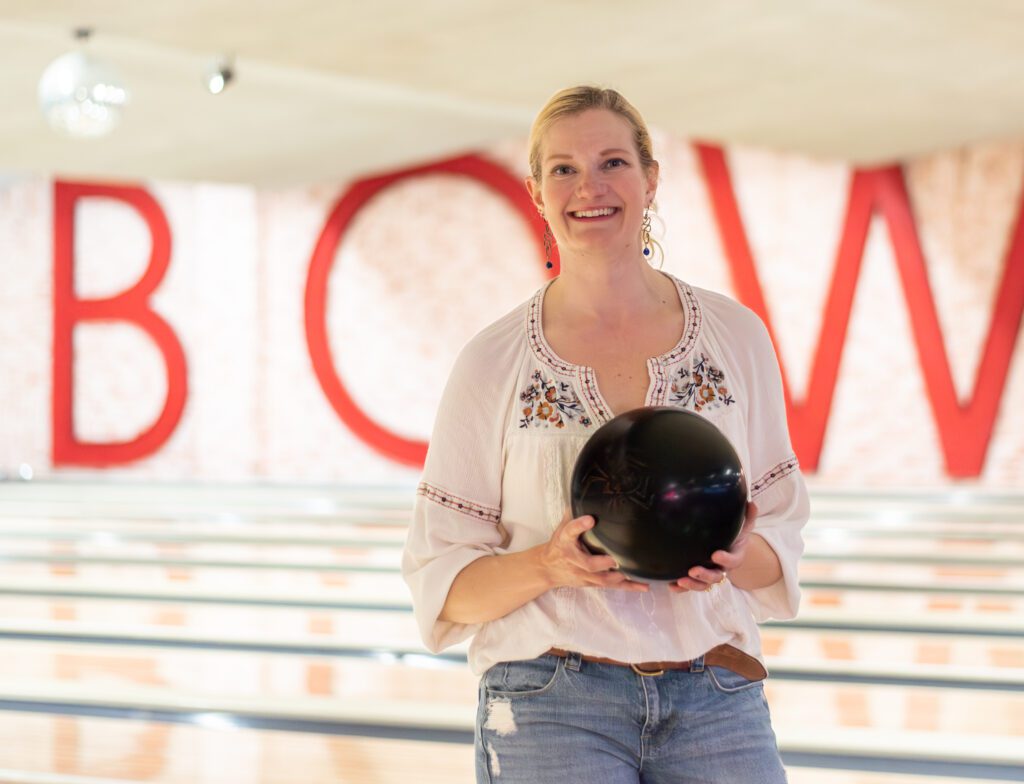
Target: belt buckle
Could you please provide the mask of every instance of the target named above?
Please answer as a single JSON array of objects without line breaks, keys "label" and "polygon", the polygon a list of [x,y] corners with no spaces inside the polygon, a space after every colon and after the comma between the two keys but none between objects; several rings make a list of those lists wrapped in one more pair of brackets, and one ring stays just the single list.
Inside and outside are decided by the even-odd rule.
[{"label": "belt buckle", "polygon": [[663,675],[665,671],[664,669],[654,670],[649,670],[651,671],[640,669],[636,664],[632,663],[628,666],[638,675],[646,677],[654,677]]}]

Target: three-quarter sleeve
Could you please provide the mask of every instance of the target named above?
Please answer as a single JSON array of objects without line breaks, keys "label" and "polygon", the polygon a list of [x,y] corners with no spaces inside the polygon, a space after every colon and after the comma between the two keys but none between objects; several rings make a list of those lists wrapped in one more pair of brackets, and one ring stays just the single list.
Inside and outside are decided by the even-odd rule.
[{"label": "three-quarter sleeve", "polygon": [[458,573],[477,558],[492,554],[502,544],[503,532],[500,526],[504,433],[509,414],[511,380],[506,376],[512,370],[480,335],[464,348],[454,365],[438,409],[403,555],[402,574],[412,593],[415,616],[426,648],[435,653],[473,635],[478,627],[438,620],[450,588]]},{"label": "three-quarter sleeve", "polygon": [[745,597],[758,623],[771,618],[783,620],[795,617],[799,607],[798,563],[804,548],[802,530],[810,515],[809,497],[789,435],[782,381],[779,365],[768,333],[761,320],[749,312],[747,330],[751,372],[747,415],[750,470],[750,495],[758,510],[754,531],[764,539],[777,555],[782,569],[782,579],[771,586],[746,592]]}]

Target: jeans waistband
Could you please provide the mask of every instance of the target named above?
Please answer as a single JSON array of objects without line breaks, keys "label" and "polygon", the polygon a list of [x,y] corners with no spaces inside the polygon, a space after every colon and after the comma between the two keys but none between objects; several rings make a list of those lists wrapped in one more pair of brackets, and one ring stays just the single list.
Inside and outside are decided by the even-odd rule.
[{"label": "jeans waistband", "polygon": [[[758,659],[729,644],[723,644],[709,650],[702,656],[692,660],[676,661],[624,662],[603,657],[582,654],[578,655],[580,660],[590,662],[631,668],[636,673],[643,676],[658,676],[667,671],[700,671],[706,666],[719,666],[734,672],[752,681],[758,681],[767,677],[767,671]],[[568,658],[573,655],[570,651],[552,647],[546,653],[563,658]]]}]

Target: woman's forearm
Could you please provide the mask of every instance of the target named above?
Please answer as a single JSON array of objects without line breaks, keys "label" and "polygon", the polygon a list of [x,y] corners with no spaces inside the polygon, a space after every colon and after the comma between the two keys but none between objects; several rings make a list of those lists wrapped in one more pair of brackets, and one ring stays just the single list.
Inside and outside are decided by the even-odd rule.
[{"label": "woman's forearm", "polygon": [[783,576],[781,564],[777,555],[764,538],[754,532],[750,538],[742,565],[727,572],[728,579],[734,586],[747,590],[753,590],[770,586],[779,581]]},{"label": "woman's forearm", "polygon": [[469,564],[455,577],[440,615],[440,620],[470,625],[498,619],[541,595],[553,586],[539,558],[541,545],[521,552],[480,557]]},{"label": "woman's forearm", "polygon": [[617,570],[614,559],[606,555],[596,555],[587,551],[580,542],[580,536],[595,525],[594,517],[587,515],[573,519],[567,509],[566,515],[547,542],[520,552],[479,558],[469,564],[458,574],[453,582],[440,615],[441,620],[465,624],[477,624],[501,618],[555,587],[596,587],[629,591],[648,591],[647,584],[631,581],[627,575]]},{"label": "woman's forearm", "polygon": [[[471,625],[496,620],[531,601],[561,583],[552,576],[554,572],[544,557],[544,544],[523,551],[499,555],[484,556],[475,560],[462,569],[453,581],[439,617],[443,621]],[[770,586],[782,579],[782,568],[776,553],[761,536],[752,533],[742,565],[728,571],[728,578],[738,589],[753,590]],[[624,575],[615,575],[616,587],[638,590],[647,589],[646,585],[624,581]]]}]

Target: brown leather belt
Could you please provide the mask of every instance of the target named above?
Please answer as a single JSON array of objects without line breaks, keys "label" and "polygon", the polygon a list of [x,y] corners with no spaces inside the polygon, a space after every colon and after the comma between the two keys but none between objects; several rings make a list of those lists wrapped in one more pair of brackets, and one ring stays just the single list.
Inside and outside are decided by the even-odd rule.
[{"label": "brown leather belt", "polygon": [[[723,644],[713,648],[704,654],[703,660],[704,666],[715,666],[722,667],[753,681],[758,681],[767,677],[767,671],[758,659],[729,644]],[[582,661],[626,667],[643,676],[658,676],[669,670],[688,671],[692,669],[693,661],[660,661],[631,663],[590,655],[580,655]],[[570,655],[569,651],[557,648],[550,648],[547,653],[564,659]]]}]

